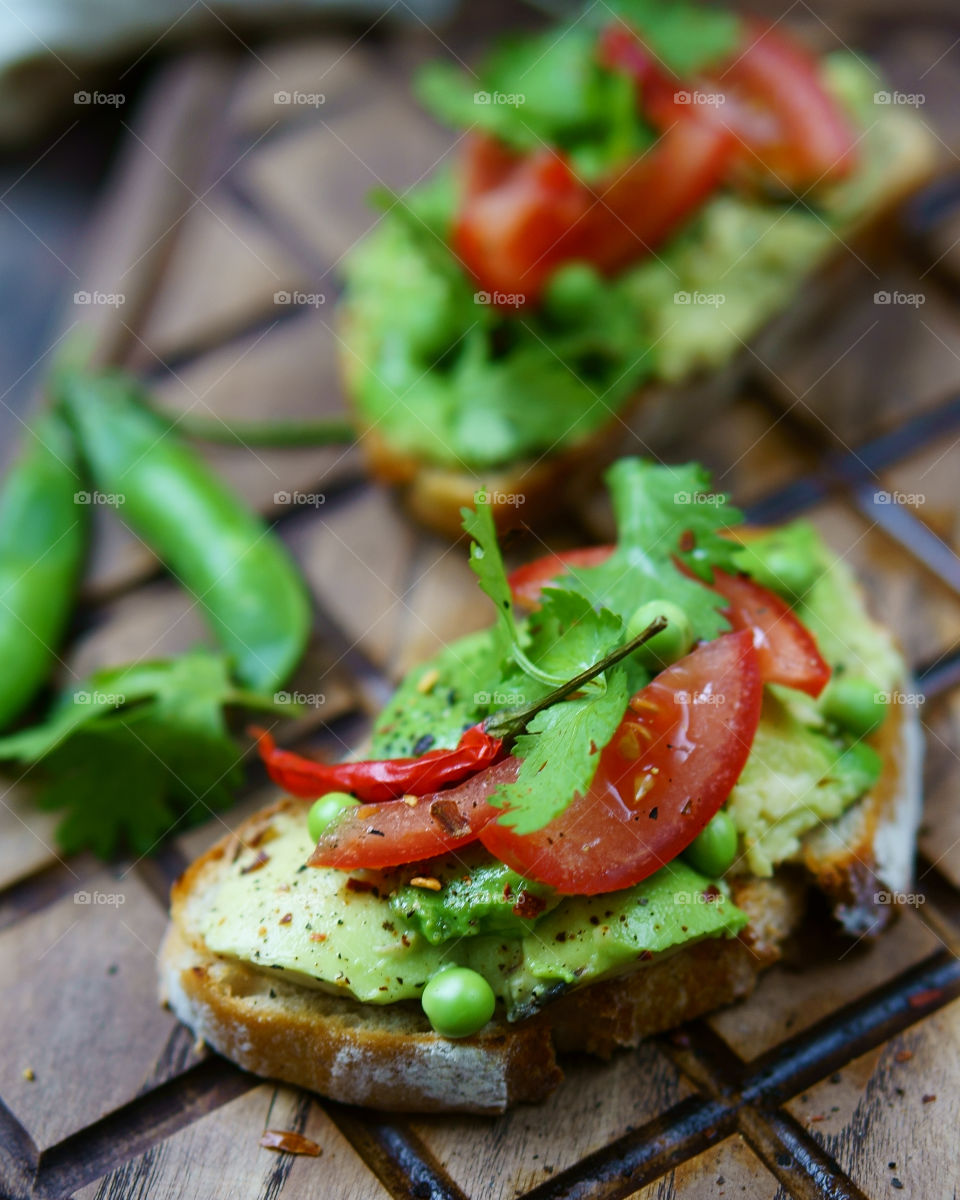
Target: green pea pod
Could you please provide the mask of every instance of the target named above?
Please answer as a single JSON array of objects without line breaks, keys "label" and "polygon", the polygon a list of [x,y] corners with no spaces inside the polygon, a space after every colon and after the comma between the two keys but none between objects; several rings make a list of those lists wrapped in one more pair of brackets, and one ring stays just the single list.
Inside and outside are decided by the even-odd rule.
[{"label": "green pea pod", "polygon": [[5,728],[23,711],[48,676],[70,616],[88,541],[89,513],[77,468],[77,456],[69,430],[58,417],[48,416],[28,432],[26,445],[6,476],[0,495],[0,726]]},{"label": "green pea pod", "polygon": [[167,422],[150,411],[138,384],[118,371],[88,372],[64,369],[54,381],[55,396],[74,429],[94,483],[103,493],[114,494],[120,518],[150,547],[204,609],[215,634],[232,659],[238,677],[250,687],[267,692],[274,690],[288,677],[304,653],[311,625],[311,607],[304,582],[287,550],[262,519],[209,469],[202,459],[180,441]]}]

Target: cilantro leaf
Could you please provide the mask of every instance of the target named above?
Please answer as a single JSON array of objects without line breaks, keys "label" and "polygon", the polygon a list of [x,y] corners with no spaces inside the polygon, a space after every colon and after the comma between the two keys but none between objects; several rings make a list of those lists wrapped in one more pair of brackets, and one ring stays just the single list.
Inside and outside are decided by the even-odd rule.
[{"label": "cilantro leaf", "polygon": [[558,703],[540,712],[516,743],[513,751],[522,761],[517,781],[502,788],[489,799],[494,806],[508,809],[498,821],[524,835],[542,828],[563,811],[577,794],[583,795],[589,787],[596,771],[600,750],[609,742],[623,717],[628,701],[626,672],[620,667],[608,671],[605,690]]},{"label": "cilantro leaf", "polygon": [[497,643],[501,658],[509,657],[519,640],[511,593],[497,535],[491,506],[484,492],[478,492],[473,509],[461,508],[462,528],[472,539],[469,556],[469,564],[477,578],[481,589],[493,602],[497,615]]},{"label": "cilantro leaf", "polygon": [[172,660],[160,660],[95,672],[85,684],[63,695],[43,724],[0,739],[0,760],[14,760],[29,766],[29,776],[39,783],[37,802],[42,809],[66,811],[57,831],[58,844],[68,853],[87,847],[107,858],[122,845],[144,854],[181,822],[195,823],[211,810],[229,806],[240,777],[241,750],[228,731],[223,709],[228,703],[275,709],[273,700],[235,688],[225,657],[197,649]]},{"label": "cilantro leaf", "polygon": [[623,621],[606,608],[595,609],[584,595],[559,588],[546,588],[543,593],[540,608],[529,621],[530,639],[526,648],[527,657],[545,672],[570,679],[602,658],[622,641]]},{"label": "cilantro leaf", "polygon": [[677,567],[678,560],[700,579],[710,582],[714,566],[734,571],[737,544],[721,536],[723,531],[742,522],[742,514],[728,502],[726,495],[709,493],[709,476],[697,463],[676,467],[658,465],[636,458],[623,458],[607,474],[618,530],[618,547],[607,561],[596,567],[572,569],[562,580],[563,588],[581,593],[595,606],[604,605],[626,622],[642,603],[667,597],[686,611],[698,639],[711,639],[730,628],[721,611],[725,605],[723,598]]},{"label": "cilantro leaf", "polygon": [[530,659],[523,648],[521,632],[514,613],[512,596],[497,537],[492,508],[485,493],[481,490],[475,497],[475,509],[461,508],[463,529],[473,538],[470,550],[470,565],[478,579],[481,588],[494,603],[497,613],[496,646],[502,659],[512,659],[527,676],[544,684],[553,685],[562,684],[576,674],[575,670],[559,673],[546,670]]}]

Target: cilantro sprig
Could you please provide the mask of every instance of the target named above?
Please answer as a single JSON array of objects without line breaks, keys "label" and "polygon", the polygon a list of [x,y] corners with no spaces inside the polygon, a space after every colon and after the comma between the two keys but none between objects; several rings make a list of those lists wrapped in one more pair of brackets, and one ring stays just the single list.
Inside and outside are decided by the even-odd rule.
[{"label": "cilantro sprig", "polygon": [[710,476],[698,463],[667,467],[636,458],[625,458],[616,463],[606,475],[617,525],[618,543],[610,558],[598,566],[572,569],[562,580],[562,586],[585,597],[592,605],[605,607],[627,622],[634,611],[646,601],[668,598],[686,611],[697,639],[709,640],[730,629],[722,612],[727,602],[717,593],[701,585],[712,581],[714,567],[736,572],[737,544],[723,536],[725,531],[743,522],[743,515],[724,494],[710,491]]},{"label": "cilantro sprig", "polygon": [[[610,559],[596,567],[572,569],[543,591],[538,612],[518,621],[489,503],[480,492],[475,510],[463,510],[464,530],[473,537],[470,564],[497,611],[494,651],[504,666],[503,690],[520,691],[533,700],[563,680],[567,681],[626,642],[629,619],[644,602],[668,599],[685,609],[697,639],[712,639],[730,628],[722,612],[726,600],[708,587],[715,567],[734,571],[737,544],[723,536],[727,528],[742,523],[742,516],[725,495],[711,492],[709,474],[696,464],[670,468],[633,458],[619,460],[607,474],[619,538]],[[505,810],[499,821],[522,834],[541,829],[591,786],[602,749],[615,734],[631,694],[649,681],[649,672],[629,657],[583,690],[540,711],[512,747],[521,764],[517,781],[498,790],[489,802]]]},{"label": "cilantro sprig", "polygon": [[122,845],[145,854],[178,825],[192,824],[232,804],[241,775],[242,750],[228,730],[223,708],[230,706],[274,710],[274,699],[237,688],[232,680],[226,657],[198,649],[169,660],[158,660],[98,671],[82,684],[61,696],[45,722],[0,739],[0,761],[15,761],[28,767],[27,778],[38,782],[37,803],[43,809],[65,811],[56,833],[59,845],[67,854],[87,847],[107,859]]},{"label": "cilantro sprig", "polygon": [[497,613],[497,648],[502,659],[512,661],[527,679],[548,689],[563,683],[600,658],[621,640],[622,622],[613,614],[596,610],[582,598],[555,592],[544,595],[538,630],[535,634],[517,621],[491,508],[483,491],[477,494],[476,510],[462,509],[463,528],[471,537],[470,564],[482,589],[493,602]]}]

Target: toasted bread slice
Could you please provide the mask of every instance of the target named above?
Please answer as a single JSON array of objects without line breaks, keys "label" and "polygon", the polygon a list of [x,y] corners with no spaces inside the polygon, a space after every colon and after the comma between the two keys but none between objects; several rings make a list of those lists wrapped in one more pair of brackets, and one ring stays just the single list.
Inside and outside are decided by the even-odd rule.
[{"label": "toasted bread slice", "polygon": [[[210,952],[198,931],[211,889],[216,889],[238,846],[254,839],[277,806],[251,818],[190,866],[173,888],[171,920],[160,955],[162,997],[199,1038],[245,1069],[303,1086],[340,1101],[391,1110],[499,1113],[518,1102],[544,1099],[562,1078],[557,1053],[580,1051],[603,1056],[741,998],[751,991],[761,970],[776,961],[786,940],[803,919],[808,884],[796,867],[788,867],[769,879],[745,877],[732,880],[733,899],[751,918],[737,939],[714,938],[691,944],[631,973],[569,992],[529,1019],[510,1025],[498,1015],[474,1037],[453,1041],[434,1033],[417,1003],[377,1006],[303,987]],[[891,844],[913,849],[919,790],[918,723],[914,708],[896,706],[877,745],[885,760],[881,784],[838,822],[855,838],[846,847],[838,838],[822,847],[819,833],[804,845],[803,860],[817,881],[863,923],[883,902],[871,898],[882,887],[902,891],[910,855],[890,856]],[[874,869],[882,883],[864,884]],[[279,806],[306,804],[287,798]]]},{"label": "toasted bread slice", "polygon": [[[441,466],[396,448],[358,412],[359,442],[372,476],[396,488],[406,509],[421,523],[449,537],[461,535],[460,508],[472,506],[477,489],[484,488],[493,498],[492,510],[499,529],[538,523],[584,491],[608,462],[624,449],[625,437],[632,430],[644,444],[680,434],[693,412],[699,421],[731,400],[751,364],[748,351],[743,350],[726,369],[671,384],[655,382],[644,386],[592,433],[573,444],[531,459],[517,461],[495,470],[474,471]],[[890,239],[892,221],[901,203],[932,177],[935,164],[933,143],[923,126],[908,115],[887,112],[890,152],[885,167],[882,192],[872,210],[845,234],[839,250],[811,271],[810,285],[829,276],[832,266],[852,248],[868,254],[871,247],[882,248]],[[346,300],[339,311],[342,374],[348,399],[355,394],[357,365],[364,356],[353,348],[364,346],[361,315]],[[790,316],[788,309],[756,332],[770,338],[782,324],[789,338]]]},{"label": "toasted bread slice", "polygon": [[816,886],[829,897],[835,915],[847,932],[854,936],[878,933],[895,914],[897,898],[907,892],[911,884],[916,832],[919,824],[922,801],[922,733],[908,687],[895,693],[890,715],[871,740],[886,764],[882,777],[872,791],[838,819],[811,832],[803,841],[802,859]]}]

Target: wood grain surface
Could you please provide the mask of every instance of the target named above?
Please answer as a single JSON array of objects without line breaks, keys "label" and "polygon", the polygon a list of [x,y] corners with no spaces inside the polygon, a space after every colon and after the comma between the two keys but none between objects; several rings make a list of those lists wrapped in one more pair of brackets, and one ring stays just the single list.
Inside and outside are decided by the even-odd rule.
[{"label": "wood grain surface", "polygon": [[[604,1063],[574,1060],[553,1098],[498,1119],[400,1116],[358,1111],[248,1076],[201,1049],[156,1001],[155,964],[169,884],[186,862],[271,796],[257,772],[235,808],[180,833],[150,858],[109,865],[57,855],[52,818],[36,811],[22,782],[3,787],[0,828],[0,1196],[98,1200],[432,1197],[559,1200],[880,1197],[950,1200],[960,1188],[956,1134],[960,1110],[960,492],[960,185],[936,188],[870,251],[839,245],[836,265],[717,382],[665,397],[648,449],[669,461],[700,457],[757,521],[807,515],[863,578],[873,610],[896,630],[925,689],[926,801],[915,902],[880,943],[852,945],[821,930],[765,977],[749,1001]],[[334,312],[343,253],[379,219],[364,197],[374,184],[408,188],[451,151],[454,139],[418,110],[408,90],[414,65],[438,54],[471,59],[492,29],[536,14],[501,4],[471,7],[446,28],[379,23],[181,55],[164,66],[131,126],[89,248],[82,288],[126,294],[122,309],[65,307],[62,333],[84,320],[101,359],[138,369],[170,411],[232,420],[342,413]],[[305,571],[316,607],[311,651],[291,687],[318,698],[286,733],[291,742],[335,754],[358,744],[397,677],[443,642],[489,620],[459,547],[413,527],[388,493],[366,482],[356,449],[257,450],[205,447],[216,469],[273,521]],[[121,519],[98,514],[98,540],[75,633],[63,656],[63,681],[125,659],[177,652],[208,637],[196,611]],[[921,115],[938,138],[945,170],[955,170],[960,138],[960,26],[946,1],[914,6],[857,3],[794,6],[786,17],[826,47],[845,40],[878,55],[894,86],[926,95]],[[590,494],[563,520],[509,539],[511,559],[610,533],[605,501]],[[259,1146],[264,1128],[296,1130],[321,1146],[320,1157],[296,1157]],[[877,304],[882,291],[923,294],[917,307]],[[322,104],[277,103],[277,92],[323,94]],[[638,449],[637,431],[624,433],[624,450]]]}]

